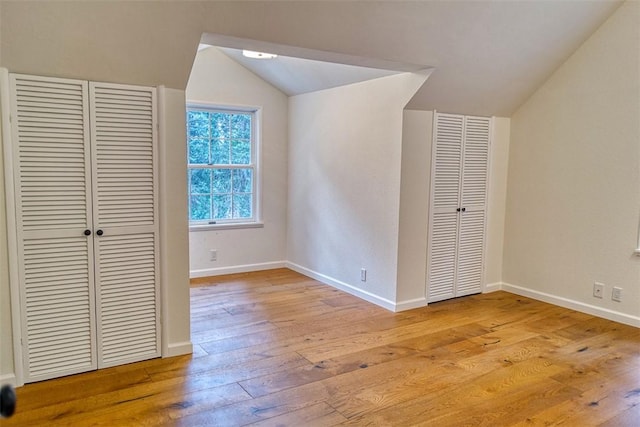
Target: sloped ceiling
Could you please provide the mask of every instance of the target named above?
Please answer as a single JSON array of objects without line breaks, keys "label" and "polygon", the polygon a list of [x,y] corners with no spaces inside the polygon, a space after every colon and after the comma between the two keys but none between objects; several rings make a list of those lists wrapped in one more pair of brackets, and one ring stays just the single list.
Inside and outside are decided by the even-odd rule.
[{"label": "sloped ceiling", "polygon": [[[263,43],[289,51],[302,52],[301,57],[324,56],[352,65],[381,64],[414,64],[418,68],[435,68],[427,82],[409,104],[409,108],[428,109],[469,114],[510,116],[571,53],[620,6],[621,1],[591,0],[574,1],[562,0],[502,1],[344,2],[307,1],[276,2],[226,1],[166,1],[126,2],[104,1],[78,2],[19,1],[3,0],[0,4],[0,64],[11,71],[138,84],[164,85],[184,90],[200,38],[204,34],[222,35],[246,42],[248,48],[255,50]],[[351,58],[359,58],[359,63],[351,63]]]},{"label": "sloped ceiling", "polygon": [[302,94],[350,84],[386,76],[398,73],[399,71],[372,68],[299,58],[280,55],[273,59],[254,59],[243,56],[241,49],[224,48],[218,48],[226,55],[283,92],[289,96]]}]

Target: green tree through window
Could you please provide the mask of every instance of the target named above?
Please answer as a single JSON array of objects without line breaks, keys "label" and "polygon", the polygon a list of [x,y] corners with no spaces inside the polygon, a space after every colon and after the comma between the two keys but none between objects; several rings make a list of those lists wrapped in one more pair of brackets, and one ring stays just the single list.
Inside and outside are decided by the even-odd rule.
[{"label": "green tree through window", "polygon": [[254,135],[255,115],[254,111],[235,111],[188,106],[187,112],[188,170],[189,202],[189,220],[195,224],[203,224],[233,222],[249,222],[255,220],[255,139]]}]

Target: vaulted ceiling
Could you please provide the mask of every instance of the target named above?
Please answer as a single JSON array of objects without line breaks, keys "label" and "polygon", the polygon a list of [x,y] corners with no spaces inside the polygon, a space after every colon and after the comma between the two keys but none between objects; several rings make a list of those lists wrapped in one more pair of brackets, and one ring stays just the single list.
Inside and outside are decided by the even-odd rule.
[{"label": "vaulted ceiling", "polygon": [[254,2],[250,1],[169,1],[125,2],[103,1],[79,2],[18,1],[4,0],[0,3],[0,64],[11,71],[185,88],[199,39],[209,37],[233,40],[232,48],[244,47],[256,50],[267,47],[283,55],[394,70],[435,68],[426,83],[409,103],[409,107],[471,114],[510,116],[546,79],[561,64],[620,6],[620,1],[595,0],[465,1],[384,2],[350,1],[327,2],[323,1]]}]

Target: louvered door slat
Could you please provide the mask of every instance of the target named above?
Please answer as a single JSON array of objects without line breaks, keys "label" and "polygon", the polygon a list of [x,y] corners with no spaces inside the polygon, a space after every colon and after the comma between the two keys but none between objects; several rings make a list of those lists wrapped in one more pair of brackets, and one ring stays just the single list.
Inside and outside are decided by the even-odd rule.
[{"label": "louvered door slat", "polygon": [[461,213],[459,233],[456,291],[457,296],[467,295],[482,292],[482,280],[485,231],[485,209],[487,193],[487,185],[490,131],[490,118],[466,116],[465,121],[465,135],[464,139],[461,206],[466,210]]},{"label": "louvered door slat", "polygon": [[432,232],[430,238],[430,256],[428,262],[428,302],[434,302],[454,297],[455,270],[457,253],[457,229],[458,215],[454,212],[448,213],[435,213],[432,220]]},{"label": "louvered door slat", "polygon": [[454,297],[482,292],[483,260],[489,150],[491,119],[487,118],[436,113],[434,123],[434,159],[432,165],[432,197],[431,204],[427,270],[427,292],[428,302],[433,302]]},{"label": "louvered door slat", "polygon": [[[92,119],[95,124],[92,133],[95,148],[94,157],[94,179],[96,183],[94,197],[98,225],[102,228],[113,226],[153,226],[155,222],[155,203],[138,203],[139,199],[156,201],[154,181],[155,95],[154,89],[100,84],[91,84],[92,102]],[[115,195],[118,199],[128,201],[112,209],[109,202]],[[132,118],[127,112],[134,107],[137,113]]]},{"label": "louvered door slat", "polygon": [[484,206],[487,193],[487,183],[490,129],[490,119],[482,117],[465,117],[465,124],[464,153],[462,180],[462,189],[461,206],[467,208]]},{"label": "louvered door slat", "polygon": [[[26,330],[25,363],[27,381],[36,381],[89,370],[96,368],[94,327],[95,323],[94,298],[92,284],[92,271],[87,255],[91,252],[86,237],[24,239],[23,310]],[[67,250],[76,255],[63,258],[65,262],[54,262],[57,258],[50,258],[51,253],[57,253],[63,257]],[[68,249],[61,252],[61,243]]]},{"label": "louvered door slat", "polygon": [[460,224],[458,251],[457,273],[456,296],[462,296],[481,292],[482,288],[483,254],[485,225],[484,220],[485,215],[483,210],[476,210],[478,211],[465,212],[461,215]]},{"label": "louvered door slat", "polygon": [[457,227],[458,215],[456,211],[459,205],[459,196],[461,173],[463,130],[464,121],[461,116],[446,114],[437,114],[435,118],[433,149],[432,174],[431,217],[429,228],[429,238],[427,268],[427,296],[428,302],[434,302],[454,297],[455,288],[455,267],[457,246]]},{"label": "louvered door slat", "polygon": [[91,132],[94,143],[93,158],[95,223],[105,234],[96,238],[96,276],[97,280],[99,365],[104,367],[156,357],[160,355],[159,340],[158,256],[156,206],[155,89],[149,88],[91,83],[90,88],[92,96],[92,119],[95,125]]},{"label": "louvered door slat", "polygon": [[89,195],[91,190],[88,97],[87,82],[13,74],[9,77],[11,84],[12,146],[16,204],[16,213],[22,328],[24,380],[30,382],[91,370],[97,367],[95,347],[95,306],[92,259],[93,249],[90,241],[82,232],[89,227],[92,214]]},{"label": "louvered door slat", "polygon": [[[15,184],[17,233],[25,383],[159,356],[158,241],[156,178],[156,147],[155,89],[11,74],[12,157]],[[95,233],[99,228],[105,233],[102,237]],[[87,229],[93,231],[88,237],[83,233]]]},{"label": "louvered door slat", "polygon": [[[19,185],[18,215],[24,232],[54,228],[86,228],[90,219],[90,208],[87,203],[87,195],[90,190],[87,86],[85,82],[57,79],[50,79],[12,74],[14,130],[16,146],[17,181]],[[44,113],[28,106],[31,101],[46,106],[48,112]],[[49,210],[45,208],[52,206],[51,201],[62,208]],[[45,209],[24,209],[28,206],[38,206]]]},{"label": "louvered door slat", "polygon": [[[156,241],[154,233],[141,233],[136,235],[128,234],[124,235],[106,236],[97,239],[98,244],[100,288],[99,293],[99,336],[101,359],[101,365],[108,366],[159,356],[157,321],[159,315],[157,307],[156,256]],[[122,343],[133,338],[131,344],[123,347]],[[120,256],[124,253],[128,254],[126,258]]]},{"label": "louvered door slat", "polygon": [[461,174],[460,169],[462,153],[463,125],[462,117],[453,115],[438,114],[436,119],[435,150],[435,164],[433,191],[433,208],[435,211],[456,209],[459,203],[458,199]]}]

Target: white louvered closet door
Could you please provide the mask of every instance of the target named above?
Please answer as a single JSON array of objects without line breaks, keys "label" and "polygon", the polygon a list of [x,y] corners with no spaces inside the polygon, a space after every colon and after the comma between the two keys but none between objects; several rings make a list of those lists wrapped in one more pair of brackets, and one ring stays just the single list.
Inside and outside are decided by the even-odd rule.
[{"label": "white louvered closet door", "polygon": [[10,78],[12,107],[11,112],[16,216],[21,308],[24,380],[30,382],[96,369],[95,313],[93,255],[91,236],[86,236],[85,231],[90,232],[92,209],[89,195],[91,188],[87,82],[12,74]]},{"label": "white louvered closet door", "polygon": [[107,367],[160,356],[158,256],[158,226],[156,204],[156,147],[155,88],[90,83],[92,135],[93,195],[95,238],[98,350],[98,367]]},{"label": "white louvered closet door", "polygon": [[462,116],[443,114],[437,114],[435,123],[434,152],[432,179],[431,217],[429,235],[429,246],[427,266],[428,296],[428,303],[455,297],[456,264],[458,244],[457,235],[459,216],[458,212],[461,181],[462,151],[464,120]]},{"label": "white louvered closet door", "polygon": [[458,237],[458,254],[456,292],[456,296],[462,296],[481,292],[484,254],[486,206],[490,131],[491,118],[466,116],[465,121],[464,152],[463,157],[460,223]]},{"label": "white louvered closet door", "polygon": [[488,164],[491,118],[435,113],[434,130],[432,172],[432,191],[430,208],[429,235],[427,267],[427,302],[434,302],[465,295],[482,292],[482,284]]}]

